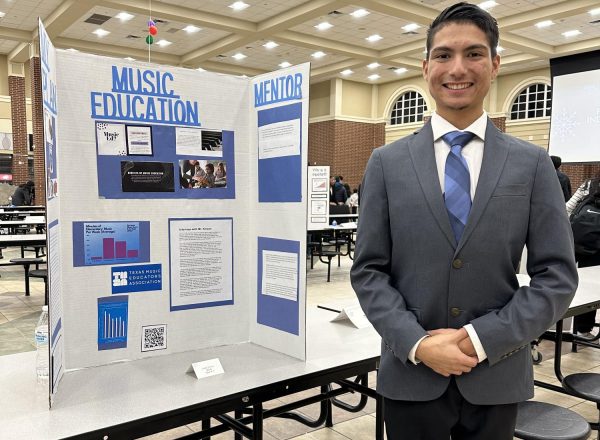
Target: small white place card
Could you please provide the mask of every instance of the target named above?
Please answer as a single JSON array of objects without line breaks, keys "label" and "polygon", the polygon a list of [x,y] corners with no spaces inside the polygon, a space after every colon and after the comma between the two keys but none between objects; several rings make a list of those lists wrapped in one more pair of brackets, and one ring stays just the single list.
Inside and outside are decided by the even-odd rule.
[{"label": "small white place card", "polygon": [[199,379],[225,373],[224,370],[218,358],[208,360],[194,363],[193,362],[191,366],[195,375]]},{"label": "small white place card", "polygon": [[339,321],[348,320],[357,328],[365,328],[371,325],[360,306],[356,305],[354,306],[350,306],[343,308],[341,312],[332,320],[332,322]]}]

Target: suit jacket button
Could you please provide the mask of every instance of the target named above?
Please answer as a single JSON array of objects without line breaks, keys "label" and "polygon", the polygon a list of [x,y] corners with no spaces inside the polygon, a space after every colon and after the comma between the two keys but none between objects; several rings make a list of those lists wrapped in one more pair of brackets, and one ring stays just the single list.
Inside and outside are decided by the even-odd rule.
[{"label": "suit jacket button", "polygon": [[457,258],[458,259],[453,260],[452,264],[453,268],[458,269],[460,269],[461,268],[463,264],[462,260]]},{"label": "suit jacket button", "polygon": [[452,307],[450,310],[451,316],[456,317],[457,317],[461,314],[461,310],[460,309],[456,307]]}]

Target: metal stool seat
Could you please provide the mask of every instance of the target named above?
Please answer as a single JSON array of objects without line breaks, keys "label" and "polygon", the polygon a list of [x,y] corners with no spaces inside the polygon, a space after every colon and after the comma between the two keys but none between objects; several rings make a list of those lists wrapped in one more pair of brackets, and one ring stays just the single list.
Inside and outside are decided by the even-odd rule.
[{"label": "metal stool seat", "polygon": [[14,258],[10,260],[10,262],[17,265],[23,265],[25,274],[25,296],[30,296],[29,275],[29,269],[31,264],[35,264],[37,268],[37,266],[45,261],[41,258]]},{"label": "metal stool seat", "polygon": [[600,374],[596,373],[576,373],[564,377],[562,384],[564,389],[576,396],[596,403],[600,403]]},{"label": "metal stool seat", "polygon": [[44,280],[45,288],[45,305],[48,305],[49,296],[47,278],[48,278],[47,269],[41,269],[37,270],[32,270],[29,272],[29,276],[33,278],[41,278]]},{"label": "metal stool seat", "polygon": [[584,440],[588,438],[591,431],[589,423],[581,416],[573,411],[559,406],[537,401],[528,401],[519,403],[515,434],[516,438],[527,440]]}]

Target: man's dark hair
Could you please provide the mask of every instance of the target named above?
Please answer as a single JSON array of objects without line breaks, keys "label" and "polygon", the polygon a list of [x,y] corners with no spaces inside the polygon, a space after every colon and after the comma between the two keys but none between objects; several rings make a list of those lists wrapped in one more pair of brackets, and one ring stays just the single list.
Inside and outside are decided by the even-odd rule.
[{"label": "man's dark hair", "polygon": [[340,181],[340,176],[335,176],[335,181],[339,183]]},{"label": "man's dark hair", "polygon": [[431,47],[435,34],[446,25],[452,23],[457,23],[462,24],[469,23],[473,24],[485,33],[490,47],[492,58],[496,56],[499,37],[499,32],[497,22],[488,12],[475,5],[464,2],[460,2],[447,8],[439,14],[431,24],[427,32],[426,48],[427,50],[427,59],[429,59]]},{"label": "man's dark hair", "polygon": [[562,160],[560,157],[556,156],[550,156],[550,157],[555,168],[556,169],[557,169],[561,166],[562,162]]}]

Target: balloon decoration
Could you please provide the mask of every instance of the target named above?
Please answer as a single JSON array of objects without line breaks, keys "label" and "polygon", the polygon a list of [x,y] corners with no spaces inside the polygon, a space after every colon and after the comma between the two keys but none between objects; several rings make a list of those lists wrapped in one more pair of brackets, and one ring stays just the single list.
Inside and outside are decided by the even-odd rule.
[{"label": "balloon decoration", "polygon": [[146,40],[145,40],[148,45],[150,45],[154,43],[154,38],[153,36],[157,35],[158,31],[156,24],[152,19],[149,19],[147,25],[148,23],[148,29],[149,35],[147,35]]}]

